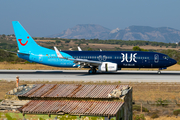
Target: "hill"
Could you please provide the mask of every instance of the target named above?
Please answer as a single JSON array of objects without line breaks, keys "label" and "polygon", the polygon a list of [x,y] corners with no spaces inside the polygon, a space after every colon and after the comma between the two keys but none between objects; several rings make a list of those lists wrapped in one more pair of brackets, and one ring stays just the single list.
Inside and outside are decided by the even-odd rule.
[{"label": "hill", "polygon": [[82,24],[78,25],[74,26],[76,27],[70,28],[58,34],[52,35],[47,37],[57,37],[71,39],[92,39],[96,38],[104,40],[114,39],[117,40],[140,40],[153,41],[171,43],[180,42],[180,30],[178,30],[168,27],[158,27],[158,28],[146,26],[130,26],[124,29],[117,28],[113,30],[111,30],[102,26],[93,24]]},{"label": "hill", "polygon": [[111,30],[107,28],[103,27],[99,25],[91,24],[79,24],[72,28],[70,28],[58,34],[52,35],[47,37],[58,37],[62,38],[75,39],[89,39],[94,38],[105,39],[107,38],[109,33]]},{"label": "hill", "polygon": [[[138,46],[143,49],[147,49],[150,51],[154,51],[164,53],[177,60],[180,65],[180,41],[179,44],[171,43],[155,42],[136,40],[132,41],[128,40],[129,41],[121,40],[105,40],[93,39],[89,40],[81,39],[72,39],[52,38],[43,38],[34,37],[35,41],[41,46],[52,49],[54,50],[53,46],[55,46],[59,49],[64,50],[77,50],[77,46],[79,46],[81,47],[83,51],[88,50],[99,51],[99,49],[102,49],[104,51],[117,51],[128,50],[128,51],[132,50],[134,46]],[[14,35],[0,35],[0,49],[4,49],[2,50],[0,50],[0,62],[5,61],[16,63],[19,62],[25,62],[25,60],[23,60],[17,57],[17,55],[10,53],[5,52],[4,50],[17,52],[18,49],[16,40]]]}]

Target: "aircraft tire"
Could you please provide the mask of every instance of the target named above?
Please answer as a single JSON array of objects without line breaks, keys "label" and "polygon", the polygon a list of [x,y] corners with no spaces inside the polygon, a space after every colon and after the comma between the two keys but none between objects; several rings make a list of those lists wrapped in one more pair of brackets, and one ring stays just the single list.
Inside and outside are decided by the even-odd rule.
[{"label": "aircraft tire", "polygon": [[93,73],[92,70],[89,70],[88,73],[91,74]]},{"label": "aircraft tire", "polygon": [[93,69],[92,72],[94,74],[97,72],[96,69]]},{"label": "aircraft tire", "polygon": [[95,69],[91,69],[87,72],[90,74],[94,74],[98,71]]}]

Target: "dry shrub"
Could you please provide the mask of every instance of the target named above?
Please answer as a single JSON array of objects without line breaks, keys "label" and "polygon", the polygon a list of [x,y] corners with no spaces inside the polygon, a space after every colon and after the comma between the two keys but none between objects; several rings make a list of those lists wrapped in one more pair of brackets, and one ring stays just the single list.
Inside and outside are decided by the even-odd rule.
[{"label": "dry shrub", "polygon": [[173,113],[174,115],[178,116],[179,113],[180,115],[180,109],[176,109],[178,110],[174,110]]},{"label": "dry shrub", "polygon": [[[140,111],[141,111],[141,106],[139,105],[133,105],[133,110]],[[147,108],[143,107],[142,108],[142,112],[149,112],[149,110]]]},{"label": "dry shrub", "polygon": [[154,119],[159,117],[159,115],[158,114],[154,112],[153,114],[152,112],[151,118],[153,118]]},{"label": "dry shrub", "polygon": [[139,115],[133,115],[133,120],[146,120],[146,119],[144,115],[145,114],[141,114]]}]

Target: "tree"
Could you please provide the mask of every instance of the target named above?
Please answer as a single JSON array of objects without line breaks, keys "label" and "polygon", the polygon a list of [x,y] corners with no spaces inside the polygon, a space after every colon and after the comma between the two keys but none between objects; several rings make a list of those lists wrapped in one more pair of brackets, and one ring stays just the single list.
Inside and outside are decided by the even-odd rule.
[{"label": "tree", "polygon": [[88,48],[88,51],[92,51],[92,48]]},{"label": "tree", "polygon": [[141,48],[138,46],[134,46],[133,49],[133,51],[141,51]]},{"label": "tree", "polygon": [[133,49],[133,51],[149,51],[147,49],[143,49],[138,46],[134,46]]},{"label": "tree", "polygon": [[4,34],[2,34],[2,37],[5,38],[7,36]]}]

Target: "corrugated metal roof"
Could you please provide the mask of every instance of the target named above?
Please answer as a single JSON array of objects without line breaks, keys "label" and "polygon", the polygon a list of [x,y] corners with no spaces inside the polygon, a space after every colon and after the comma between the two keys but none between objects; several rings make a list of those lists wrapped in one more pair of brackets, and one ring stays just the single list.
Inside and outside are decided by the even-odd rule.
[{"label": "corrugated metal roof", "polygon": [[109,115],[114,117],[123,104],[123,102],[111,101],[84,101],[70,100],[72,101],[64,100],[53,101],[51,100],[33,100],[31,101],[19,109],[19,111],[23,113],[40,114],[55,114],[62,113],[62,111],[65,115],[66,113],[74,115],[80,114],[83,115],[92,115],[107,116]]},{"label": "corrugated metal roof", "polygon": [[24,94],[18,96],[21,97],[54,97],[54,98],[57,97],[80,98],[108,98],[108,94],[115,89],[120,89],[124,87],[128,87],[128,85],[85,85],[67,84],[35,84],[36,87],[32,88],[31,90]]}]

